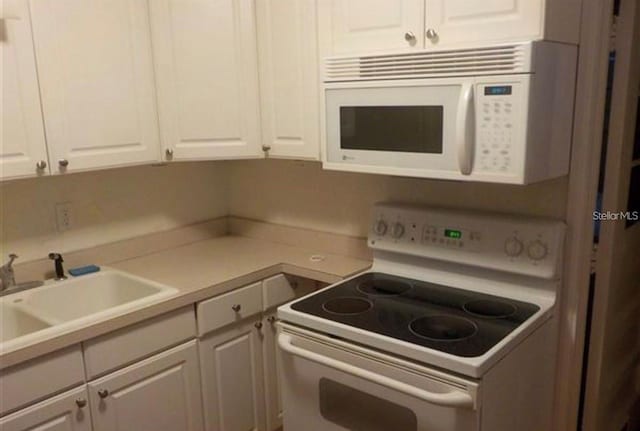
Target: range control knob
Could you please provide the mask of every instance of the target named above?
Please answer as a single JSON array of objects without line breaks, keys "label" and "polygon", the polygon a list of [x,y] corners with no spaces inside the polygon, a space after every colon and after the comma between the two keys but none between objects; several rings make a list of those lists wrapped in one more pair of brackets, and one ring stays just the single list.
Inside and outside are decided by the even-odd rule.
[{"label": "range control knob", "polygon": [[373,229],[376,234],[382,236],[386,234],[388,228],[387,223],[383,220],[378,220],[374,225]]},{"label": "range control knob", "polygon": [[523,252],[524,246],[522,241],[516,237],[511,237],[505,241],[504,249],[506,254],[511,257],[517,257]]},{"label": "range control knob", "polygon": [[405,228],[403,224],[397,222],[392,226],[391,233],[392,237],[397,239],[401,238],[404,234],[405,232]]},{"label": "range control knob", "polygon": [[528,245],[527,252],[530,259],[537,260],[541,260],[545,258],[548,254],[548,248],[546,244],[539,240],[535,240]]}]

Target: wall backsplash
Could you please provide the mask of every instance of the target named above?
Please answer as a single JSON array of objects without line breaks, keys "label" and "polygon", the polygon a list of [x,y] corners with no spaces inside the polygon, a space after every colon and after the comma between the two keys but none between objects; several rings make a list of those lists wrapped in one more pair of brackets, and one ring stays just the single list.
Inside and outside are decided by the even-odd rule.
[{"label": "wall backsplash", "polygon": [[[19,254],[21,262],[42,258],[50,251],[67,252],[177,227],[226,215],[228,211],[228,185],[227,164],[219,162],[201,162],[197,163],[178,163],[160,167],[142,166],[15,181],[0,184],[0,245],[1,261],[10,251]],[[59,233],[56,227],[55,204],[61,202],[71,202],[73,228]]]},{"label": "wall backsplash", "polygon": [[371,207],[374,202],[389,200],[455,208],[483,209],[487,210],[552,217],[561,219],[565,216],[567,177],[527,186],[519,186],[441,181],[361,174],[322,170],[321,163],[278,160],[252,160],[230,162],[229,210],[232,215],[281,224],[354,236],[366,236],[368,227]]}]

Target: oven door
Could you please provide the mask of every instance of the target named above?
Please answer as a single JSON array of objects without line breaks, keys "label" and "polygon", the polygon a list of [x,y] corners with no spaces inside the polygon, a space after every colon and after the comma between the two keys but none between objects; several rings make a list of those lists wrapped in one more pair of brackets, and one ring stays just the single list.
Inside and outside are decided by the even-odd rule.
[{"label": "oven door", "polygon": [[454,179],[471,174],[473,163],[475,139],[475,116],[472,80],[439,79],[417,82],[370,83],[362,84],[333,83],[325,87],[326,119],[326,145],[325,164],[328,168],[389,174]]},{"label": "oven door", "polygon": [[478,392],[478,383],[426,368],[419,365],[355,345],[281,324],[278,336],[282,369],[282,387],[285,430],[326,431],[387,431],[392,430],[415,431],[474,431],[479,429]]}]

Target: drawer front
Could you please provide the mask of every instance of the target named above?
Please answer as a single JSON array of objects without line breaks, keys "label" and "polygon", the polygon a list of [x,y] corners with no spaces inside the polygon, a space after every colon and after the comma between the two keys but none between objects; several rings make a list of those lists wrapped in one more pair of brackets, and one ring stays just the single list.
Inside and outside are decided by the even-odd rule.
[{"label": "drawer front", "polygon": [[84,343],[84,354],[88,379],[91,379],[124,366],[193,338],[196,336],[196,325],[193,307],[189,306],[104,335],[88,341]]},{"label": "drawer front", "polygon": [[2,394],[0,398],[0,416],[43,399],[84,382],[84,369],[81,350],[78,345],[5,369],[0,372],[0,386]]},{"label": "drawer front", "polygon": [[265,311],[271,308],[276,307],[294,299],[312,292],[316,289],[316,284],[315,280],[281,274],[263,280],[263,306]]},{"label": "drawer front", "polygon": [[262,311],[262,282],[258,282],[242,288],[199,303],[197,307],[198,335],[201,336],[232,323],[238,322]]}]

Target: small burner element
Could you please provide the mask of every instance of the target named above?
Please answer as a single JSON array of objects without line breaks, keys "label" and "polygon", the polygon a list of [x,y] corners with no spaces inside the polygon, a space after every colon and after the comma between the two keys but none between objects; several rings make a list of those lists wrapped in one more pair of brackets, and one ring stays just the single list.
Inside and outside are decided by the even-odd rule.
[{"label": "small burner element", "polygon": [[432,340],[445,341],[456,341],[468,338],[474,335],[478,329],[476,325],[470,320],[460,317],[444,315],[431,316],[421,317],[414,320],[409,324],[409,328],[416,336]]},{"label": "small burner element", "polygon": [[464,311],[474,316],[488,318],[505,318],[511,316],[516,312],[517,308],[515,305],[509,303],[492,300],[476,300],[465,303],[463,306]]},{"label": "small burner element", "polygon": [[326,301],[322,306],[322,308],[329,313],[344,315],[360,314],[370,309],[373,305],[370,301],[364,298],[352,297],[339,297]]},{"label": "small burner element", "polygon": [[407,282],[374,276],[375,277],[361,281],[357,286],[357,290],[367,295],[388,296],[393,296],[400,295],[410,290],[412,286]]}]

